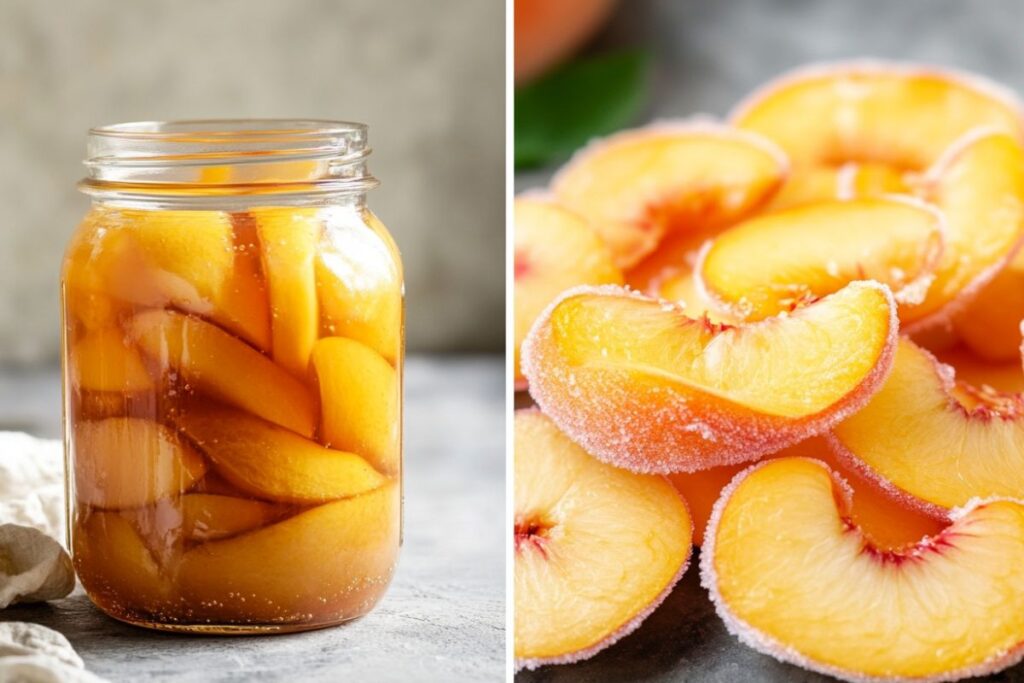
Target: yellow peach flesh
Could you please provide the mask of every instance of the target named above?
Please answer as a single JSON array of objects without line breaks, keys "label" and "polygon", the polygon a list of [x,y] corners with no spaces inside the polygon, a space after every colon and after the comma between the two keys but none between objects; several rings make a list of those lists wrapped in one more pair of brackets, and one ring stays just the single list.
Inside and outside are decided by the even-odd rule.
[{"label": "yellow peach flesh", "polygon": [[691,318],[705,318],[711,323],[725,324],[730,325],[738,322],[737,317],[717,309],[703,288],[699,286],[692,272],[685,272],[665,278],[659,285],[658,297],[681,304],[686,315]]},{"label": "yellow peach flesh", "polygon": [[70,261],[64,275],[69,289],[109,295],[115,299],[141,306],[172,306],[210,319],[258,347],[269,348],[269,313],[258,265],[253,259],[251,244],[237,243],[230,216],[224,212],[196,211],[112,209],[94,212],[69,251]]},{"label": "yellow peach flesh", "polygon": [[229,496],[200,493],[188,493],[179,498],[182,517],[181,533],[189,540],[198,541],[218,540],[264,526],[282,514],[283,507],[260,501]]},{"label": "yellow peach flesh", "polygon": [[864,163],[849,162],[837,167],[827,166],[817,166],[795,170],[780,190],[773,197],[767,210],[772,211],[790,208],[824,200],[866,198],[889,194],[907,194],[911,191],[902,172],[885,164],[868,162]]},{"label": "yellow peach flesh", "polygon": [[207,455],[217,473],[237,488],[251,495],[274,501],[305,504],[322,502],[360,494],[381,486],[386,479],[362,458],[354,454],[327,448],[259,418],[234,410],[207,408],[200,411],[186,412],[175,420],[192,442]]},{"label": "yellow peach flesh", "polygon": [[75,498],[82,504],[111,509],[131,508],[151,503],[161,498],[176,495],[188,489],[205,473],[206,465],[202,457],[165,427],[150,420],[136,418],[115,417],[96,421],[82,421],[75,425],[71,450],[74,467]]},{"label": "yellow peach flesh", "polygon": [[994,409],[986,404],[970,411],[954,397],[952,377],[925,351],[908,340],[901,340],[897,348],[894,366],[889,378],[863,409],[834,428],[833,435],[842,454],[865,467],[880,480],[934,508],[949,508],[966,504],[973,497],[1020,496],[1024,489],[1024,411],[1020,395],[1005,395],[1005,405]]},{"label": "yellow peach flesh", "polygon": [[304,377],[307,371],[310,353],[319,331],[319,320],[314,266],[315,256],[323,226],[316,208],[254,208],[249,214],[255,219],[261,249],[263,270],[266,275],[271,310],[272,346],[274,360],[296,376]]},{"label": "yellow peach flesh", "polygon": [[702,578],[731,631],[752,647],[781,659],[851,681],[869,678],[946,680],[999,669],[1013,662],[1024,639],[1024,574],[1007,570],[1024,562],[1024,504],[1004,500],[981,504],[964,512],[936,537],[899,552],[877,551],[848,520],[846,495],[823,463],[801,458],[785,458],[752,468],[719,500],[702,556]]},{"label": "yellow peach flesh", "polygon": [[944,321],[950,308],[961,304],[1008,262],[1024,237],[1024,147],[1010,134],[986,133],[970,136],[957,145],[930,173],[920,190],[921,194],[940,209],[946,218],[945,249],[936,270],[936,275],[923,301],[900,313],[909,328]]},{"label": "yellow peach flesh", "polygon": [[622,273],[613,265],[610,251],[582,217],[550,201],[538,199],[520,198],[514,204],[515,223],[514,232],[515,265],[514,270],[514,370],[516,381],[523,380],[520,365],[520,347],[530,327],[551,300],[564,290],[577,285],[623,284]]},{"label": "yellow peach flesh", "polygon": [[173,605],[174,589],[169,580],[163,576],[155,559],[130,521],[119,513],[93,510],[76,521],[72,534],[73,560],[78,577],[91,598],[109,612],[122,617],[154,616]]},{"label": "yellow peach flesh", "polygon": [[986,84],[979,86],[979,80],[937,70],[897,64],[852,63],[835,65],[784,76],[764,88],[730,117],[736,126],[763,135],[781,146],[797,168],[858,162],[876,162],[904,169],[923,170],[939,157],[958,137],[979,126],[991,126],[1021,136],[1021,119],[1017,104]]},{"label": "yellow peach flesh", "polygon": [[302,383],[254,349],[211,324],[189,316],[169,311],[151,311],[136,315],[129,324],[130,335],[144,352],[164,369],[178,373],[184,380],[213,396],[307,437],[313,436],[317,420],[316,402]]},{"label": "yellow peach flesh", "polygon": [[989,282],[954,318],[954,327],[957,335],[974,353],[990,361],[1018,361],[1021,355],[1022,334],[1019,327],[1024,319],[1024,252],[1018,252],[1014,259]]},{"label": "yellow peach flesh", "polygon": [[78,340],[71,341],[68,356],[71,386],[77,390],[108,392],[137,392],[152,390],[154,383],[137,350],[128,344],[125,333],[116,327],[91,331]]},{"label": "yellow peach flesh", "polygon": [[399,542],[400,490],[393,481],[365,494],[321,505],[266,527],[225,540],[204,543],[186,552],[176,570],[176,584],[184,600],[194,608],[196,618],[223,623],[303,623],[319,617],[338,620],[356,617],[368,611],[384,592],[394,569]]},{"label": "yellow peach flesh", "polygon": [[589,656],[626,634],[664,598],[686,567],[691,545],[691,521],[684,502],[664,478],[630,473],[598,462],[567,438],[540,411],[519,411],[515,418],[515,655],[520,665],[531,667],[550,661],[564,661]]},{"label": "yellow peach flesh", "polygon": [[923,204],[888,198],[869,198],[845,201],[823,201],[759,216],[735,226],[713,241],[704,253],[697,275],[713,297],[741,317],[758,320],[791,309],[802,301],[813,300],[838,290],[852,280],[871,279],[890,286],[897,301],[921,301],[942,253],[944,223],[941,215]]},{"label": "yellow peach flesh", "polygon": [[889,291],[874,282],[855,283],[788,316],[737,327],[717,328],[702,320],[689,319],[678,307],[614,287],[569,291],[535,328],[524,346],[524,366],[534,399],[559,426],[595,456],[639,472],[689,471],[746,461],[779,449],[830,426],[867,400],[890,366],[895,333],[894,307]]},{"label": "yellow peach flesh", "polygon": [[786,171],[786,162],[769,142],[725,127],[705,126],[654,127],[621,133],[593,145],[575,157],[552,181],[554,199],[583,216],[611,248],[616,266],[627,268],[654,250],[665,235],[673,232],[722,227],[758,208],[781,184]]},{"label": "yellow peach flesh", "polygon": [[320,391],[322,441],[330,447],[359,454],[384,474],[395,474],[400,470],[401,442],[400,389],[397,371],[381,356],[372,349],[354,340],[337,337],[320,339],[315,345],[312,354],[312,361]]},{"label": "yellow peach flesh", "polygon": [[[777,459],[791,457],[807,457],[821,460],[850,484],[852,496],[847,516],[878,549],[895,550],[917,542],[926,536],[937,534],[947,525],[934,516],[923,513],[904,501],[898,501],[880,491],[875,483],[844,463],[832,453],[826,440],[820,437],[814,437],[769,455],[765,459]],[[714,506],[722,491],[749,464],[743,464],[712,468],[692,473],[677,473],[669,475],[669,479],[688,503],[695,525],[694,544],[700,546],[703,542],[704,532]]]},{"label": "yellow peach flesh", "polygon": [[323,336],[341,336],[354,339],[372,348],[390,363],[396,365],[403,351],[403,287],[397,249],[384,228],[371,212],[334,211],[325,218],[328,226],[324,233],[315,262],[316,282],[321,312],[321,332]]}]

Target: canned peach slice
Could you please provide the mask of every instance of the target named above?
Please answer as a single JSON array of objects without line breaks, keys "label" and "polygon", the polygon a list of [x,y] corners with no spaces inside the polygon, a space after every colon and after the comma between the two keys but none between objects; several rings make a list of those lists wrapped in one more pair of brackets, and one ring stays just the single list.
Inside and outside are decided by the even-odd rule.
[{"label": "canned peach slice", "polygon": [[370,347],[392,364],[396,363],[401,346],[402,326],[402,301],[401,278],[393,245],[376,227],[380,225],[372,215],[363,220],[345,220],[346,214],[337,211],[330,230],[325,233],[316,260],[316,277],[321,309],[321,331],[324,336],[341,336],[354,339]]},{"label": "canned peach slice", "polygon": [[118,317],[120,312],[116,303],[107,295],[87,290],[80,287],[69,287],[64,290],[65,304],[65,310],[69,312],[71,319],[64,321],[66,325],[76,323],[82,326],[85,332],[92,332],[116,326]]},{"label": "canned peach slice", "polygon": [[78,577],[90,594],[106,608],[115,610],[120,614],[133,611],[156,612],[171,602],[174,587],[162,578],[158,563],[130,521],[119,513],[92,510],[75,525],[73,536],[73,558]]},{"label": "canned peach slice", "polygon": [[90,232],[83,248],[86,260],[79,269],[90,273],[80,284],[127,302],[148,306],[170,305],[206,317],[261,348],[269,348],[270,335],[269,312],[259,271],[258,257],[251,245],[237,244],[229,215],[225,212],[129,210],[122,209],[103,214],[103,223],[117,227]]},{"label": "canned peach slice", "polygon": [[396,371],[386,360],[372,349],[354,340],[338,337],[329,337],[318,341],[313,350],[313,365],[320,388],[321,408],[321,439],[329,446],[362,455],[383,473],[392,474],[398,470],[399,456],[399,389]]},{"label": "canned peach slice", "polygon": [[274,360],[297,376],[304,376],[308,368],[309,356],[318,334],[318,312],[314,260],[322,224],[315,208],[258,208],[249,212],[256,222],[261,250],[263,267],[267,281],[272,319],[272,346]]},{"label": "canned peach slice", "polygon": [[262,526],[280,517],[287,508],[261,501],[222,495],[199,493],[189,493],[179,498],[182,514],[182,532],[189,540],[200,541],[216,540],[236,535]]},{"label": "canned peach slice", "polygon": [[112,391],[101,391],[85,389],[74,392],[72,400],[72,411],[77,420],[99,420],[112,417],[140,417],[158,420],[163,415],[167,413],[171,406],[150,390],[134,392]]},{"label": "canned peach slice", "polygon": [[194,385],[203,392],[308,437],[313,435],[317,419],[315,403],[303,384],[256,350],[212,324],[190,316],[170,311],[161,310],[144,312],[135,316],[129,326],[131,335],[146,355],[154,359],[164,368],[178,373],[185,382]]},{"label": "canned peach slice", "polygon": [[226,540],[206,542],[185,553],[178,567],[177,585],[184,599],[196,608],[199,617],[219,621],[245,621],[302,622],[327,613],[339,619],[360,614],[379,599],[389,581],[396,560],[400,513],[399,486],[391,481],[369,493],[321,505],[264,528]]},{"label": "canned peach slice", "polygon": [[177,421],[184,432],[209,458],[218,474],[243,492],[269,500],[301,504],[317,503],[356,495],[381,486],[385,480],[367,461],[355,454],[330,449],[263,420],[241,412],[227,409],[210,408],[180,416]]},{"label": "canned peach slice", "polygon": [[82,503],[108,509],[134,508],[185,491],[206,472],[206,464],[202,457],[189,446],[178,439],[171,430],[153,421],[139,418],[115,417],[96,421],[84,421],[77,424],[74,435],[76,496]]},{"label": "canned peach slice", "polygon": [[73,385],[77,389],[117,392],[136,392],[153,388],[153,381],[138,351],[127,343],[124,332],[117,328],[108,328],[89,333],[79,340],[71,343],[71,352],[68,357]]}]

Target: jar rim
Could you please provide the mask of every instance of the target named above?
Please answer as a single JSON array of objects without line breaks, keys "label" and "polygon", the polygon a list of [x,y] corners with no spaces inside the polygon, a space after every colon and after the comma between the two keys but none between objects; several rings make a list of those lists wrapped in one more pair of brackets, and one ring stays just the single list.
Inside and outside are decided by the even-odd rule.
[{"label": "jar rim", "polygon": [[270,118],[241,119],[237,118],[126,122],[94,127],[88,131],[85,165],[88,173],[79,186],[85,193],[96,194],[132,187],[137,192],[156,192],[171,187],[178,193],[190,191],[246,194],[248,190],[284,194],[296,192],[364,192],[378,184],[366,168],[366,159],[372,151],[367,143],[368,128],[365,124],[341,120]]},{"label": "jar rim", "polygon": [[324,139],[356,133],[365,138],[367,126],[358,122],[324,119],[251,118],[151,120],[118,123],[94,127],[89,130],[89,136],[174,141],[194,141],[198,139],[221,140],[228,137],[245,139],[300,138],[314,137]]}]

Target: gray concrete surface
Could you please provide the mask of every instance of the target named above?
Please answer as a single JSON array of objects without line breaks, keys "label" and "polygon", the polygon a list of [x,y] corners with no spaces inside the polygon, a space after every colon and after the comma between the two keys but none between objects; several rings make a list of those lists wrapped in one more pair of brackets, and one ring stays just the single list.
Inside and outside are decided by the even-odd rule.
[{"label": "gray concrete surface", "polygon": [[[752,88],[783,71],[810,61],[878,57],[938,63],[979,72],[1024,93],[1024,43],[1020,36],[1024,21],[1024,3],[1017,0],[858,0],[631,0],[623,2],[613,21],[590,49],[599,50],[621,46],[648,45],[653,52],[652,99],[644,119],[674,118],[706,113],[722,116]],[[685,577],[667,600],[635,633],[588,661],[569,666],[553,666],[515,676],[518,683],[616,683],[620,681],[728,683],[824,683],[832,679],[777,662],[742,645],[726,631],[699,582],[694,559]],[[553,168],[516,175],[516,191],[545,185]],[[984,680],[1003,683],[1024,682],[1024,664]]]},{"label": "gray concrete surface", "polygon": [[[407,363],[404,544],[396,577],[381,603],[368,616],[339,627],[302,634],[260,637],[206,638],[157,633],[125,625],[103,616],[80,591],[50,605],[18,607],[0,611],[0,620],[38,621],[65,634],[93,672],[116,682],[219,683],[229,681],[299,681],[314,683],[344,680],[381,683],[417,681],[486,682],[504,681],[505,629],[504,572],[504,360],[494,357],[440,359],[420,356]],[[7,415],[39,436],[59,436],[60,403],[58,377],[53,371],[0,374],[0,429],[12,428]]]},{"label": "gray concrete surface", "polygon": [[370,168],[384,183],[369,198],[402,247],[407,273],[409,345],[412,350],[500,350],[504,337],[504,4],[499,0],[287,0],[186,0],[136,3],[113,0],[1,0],[0,5],[0,365],[31,364],[55,360],[58,347],[57,277],[63,246],[87,204],[73,186],[81,176],[86,132],[90,126],[121,121],[213,117],[314,117],[351,119],[368,123],[374,152]]}]

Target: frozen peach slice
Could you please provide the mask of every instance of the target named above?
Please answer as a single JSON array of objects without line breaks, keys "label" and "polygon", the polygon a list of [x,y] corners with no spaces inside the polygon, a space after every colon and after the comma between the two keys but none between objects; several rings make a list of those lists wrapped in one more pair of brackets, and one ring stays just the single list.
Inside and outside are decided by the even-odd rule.
[{"label": "frozen peach slice", "polygon": [[151,389],[154,383],[138,351],[127,343],[124,332],[118,328],[107,328],[88,333],[79,340],[70,342],[71,347],[68,359],[72,384],[75,389],[110,392],[138,392]]},{"label": "frozen peach slice", "polygon": [[734,480],[716,505],[701,557],[702,580],[727,628],[744,643],[775,658],[848,681],[914,680],[945,681],[997,671],[1019,661],[1024,651],[1024,573],[1010,570],[1024,562],[1024,503],[1008,500],[975,501],[950,515],[950,524],[937,535],[895,552],[877,549],[849,518],[849,492],[844,482],[819,461],[787,457],[751,467]]},{"label": "frozen peach slice", "polygon": [[866,198],[846,201],[827,200],[761,215],[725,231],[705,248],[696,272],[701,284],[719,305],[742,319],[762,319],[836,291],[852,280],[872,279],[890,286],[897,302],[921,302],[942,253],[944,223],[942,215],[924,203],[894,198]]},{"label": "frozen peach slice", "polygon": [[296,376],[304,377],[308,369],[309,357],[318,334],[319,322],[314,262],[322,224],[316,208],[282,207],[253,208],[250,213],[256,222],[262,254],[263,270],[266,276],[272,321],[272,348],[274,360]]},{"label": "frozen peach slice", "polygon": [[675,473],[666,476],[687,503],[693,522],[693,544],[698,547],[703,546],[705,529],[713,507],[721,492],[738,473],[749,465],[745,463],[710,468],[693,472]]},{"label": "frozen peach slice", "polygon": [[1003,362],[992,362],[975,354],[971,350],[961,347],[955,347],[947,349],[935,350],[915,340],[918,345],[932,351],[940,362],[954,368],[957,386],[971,386],[974,390],[985,391],[990,390],[1010,394],[1024,392],[1024,375],[1021,365],[1020,348],[1016,360]]},{"label": "frozen peach slice", "polygon": [[166,211],[120,209],[102,213],[94,219],[99,227],[84,239],[89,259],[75,267],[85,271],[81,277],[69,277],[70,285],[108,294],[116,299],[146,306],[171,306],[206,317],[262,349],[269,346],[269,313],[257,262],[253,259],[251,245],[237,244],[229,214],[213,211],[170,210]]},{"label": "frozen peach slice", "polygon": [[327,448],[259,418],[238,411],[209,407],[201,411],[187,412],[175,420],[191,441],[207,455],[216,471],[230,483],[248,494],[274,501],[305,504],[322,502],[355,495],[381,486],[386,479],[362,458],[354,454]]},{"label": "frozen peach slice", "polygon": [[1000,496],[1020,496],[1024,490],[1024,400],[1018,394],[973,394],[968,406],[954,394],[955,378],[952,368],[939,364],[932,355],[908,340],[901,340],[898,345],[892,372],[884,384],[863,409],[834,428],[831,439],[839,454],[874,477],[883,487],[897,495],[909,494],[932,510],[963,505],[975,497]]},{"label": "frozen peach slice", "polygon": [[[875,483],[833,455],[826,440],[821,437],[813,437],[765,457],[772,459],[788,457],[811,457],[822,461],[850,484],[852,496],[848,516],[874,545],[881,549],[899,549],[926,536],[938,534],[945,525],[939,518],[925,513],[904,502],[896,500],[878,490]],[[669,475],[669,479],[687,502],[694,520],[694,544],[700,546],[703,542],[704,532],[714,505],[723,490],[748,464],[741,464],[713,468],[691,473],[677,473]]]},{"label": "frozen peach slice", "polygon": [[189,493],[179,498],[182,515],[182,534],[191,541],[210,541],[229,537],[261,527],[281,516],[283,507],[258,500],[202,493]]},{"label": "frozen peach slice", "polygon": [[281,624],[309,622],[314,616],[333,621],[356,617],[368,611],[384,592],[394,570],[399,542],[400,492],[397,483],[390,482],[368,493],[318,506],[277,523],[229,539],[204,543],[185,553],[177,569],[177,585],[184,600],[195,609],[197,618],[222,623],[268,622]]},{"label": "frozen peach slice", "polygon": [[1012,261],[989,282],[985,284],[982,290],[953,317],[956,335],[977,355],[991,361],[1019,361],[1022,339],[1020,325],[1024,318],[1024,252],[1019,251]]},{"label": "frozen peach slice", "polygon": [[773,211],[830,199],[848,199],[879,196],[889,194],[904,194],[910,191],[907,181],[899,170],[885,164],[868,162],[861,163],[847,162],[840,166],[817,166],[795,170],[780,190],[773,197],[767,209]]},{"label": "frozen peach slice", "polygon": [[380,471],[390,475],[397,473],[400,467],[401,443],[400,389],[397,371],[374,350],[354,340],[338,337],[320,339],[315,345],[312,354],[312,361],[320,391],[321,419],[321,439],[328,446],[361,455]]},{"label": "frozen peach slice", "polygon": [[625,132],[591,144],[568,163],[551,182],[555,199],[583,216],[612,248],[615,265],[626,269],[654,250],[665,235],[678,231],[692,231],[724,226],[756,210],[781,184],[787,172],[786,158],[767,140],[723,126],[709,125],[661,125]]},{"label": "frozen peach slice", "polygon": [[681,304],[686,315],[691,318],[703,318],[713,324],[734,324],[738,322],[737,317],[714,307],[713,303],[704,288],[698,285],[693,273],[687,272],[667,277],[660,283],[657,294],[661,298]]},{"label": "frozen peach slice", "polygon": [[402,274],[397,248],[378,219],[368,211],[355,213],[336,209],[327,214],[326,221],[328,226],[323,235],[315,265],[321,315],[321,333],[325,336],[342,336],[354,339],[372,348],[394,366],[402,356],[404,315]]},{"label": "frozen peach slice", "polygon": [[75,426],[73,446],[76,496],[81,503],[103,508],[116,509],[138,507],[186,490],[205,473],[206,465],[202,457],[164,426],[150,420],[135,418],[115,417],[102,420],[80,422]]},{"label": "frozen peach slice", "polygon": [[634,289],[653,296],[657,295],[660,286],[667,278],[690,273],[696,264],[700,249],[707,240],[719,233],[715,230],[694,230],[696,231],[678,232],[667,236],[659,244],[656,250],[624,272],[626,284]]},{"label": "frozen peach slice", "polygon": [[114,614],[127,616],[154,615],[172,606],[174,594],[173,586],[161,573],[158,563],[130,521],[119,513],[91,510],[75,524],[72,535],[73,559],[78,577],[91,598],[108,611]]},{"label": "frozen peach slice", "polygon": [[763,135],[780,145],[796,167],[837,166],[849,162],[875,162],[906,170],[922,170],[928,166],[962,135],[979,126],[992,126],[1021,136],[1021,109],[1016,99],[1001,88],[976,76],[910,64],[879,62],[851,62],[799,70],[772,81],[739,105],[730,117],[735,126]]},{"label": "frozen peach slice", "polygon": [[130,333],[144,353],[157,361],[162,367],[179,374],[181,378],[216,398],[308,437],[313,435],[317,421],[315,401],[302,383],[256,350],[211,324],[187,315],[162,310],[145,312],[135,316],[129,324]]},{"label": "frozen peach slice", "polygon": [[825,430],[864,404],[883,380],[891,364],[896,334],[895,305],[888,289],[876,282],[853,282],[836,293],[789,314],[741,326],[720,326],[687,317],[679,306],[611,286],[570,290],[536,324],[523,347],[524,368],[533,398],[564,432],[601,460],[638,472],[692,471],[751,460]]},{"label": "frozen peach slice", "polygon": [[623,284],[622,273],[613,265],[610,250],[590,227],[582,217],[548,200],[522,197],[514,202],[515,225],[514,230],[514,329],[515,343],[514,364],[515,380],[520,383],[523,379],[520,368],[520,347],[530,327],[550,301],[567,288],[579,285]]},{"label": "frozen peach slice", "polygon": [[946,246],[937,268],[935,278],[923,301],[900,313],[908,332],[945,321],[950,313],[961,307],[1012,258],[1024,235],[1024,149],[1014,136],[982,130],[966,136],[949,150],[925,176],[918,193],[938,207],[947,218]]},{"label": "frozen peach slice", "polygon": [[630,473],[594,460],[538,410],[517,411],[514,424],[515,512],[515,552],[514,559],[515,633],[514,646],[517,668],[534,668],[545,664],[566,663],[588,658],[634,630],[662,602],[685,571],[690,554],[692,524],[685,502],[663,477]]}]

